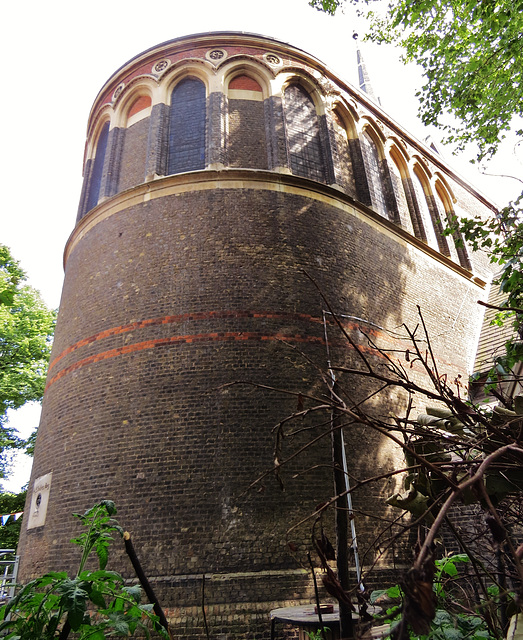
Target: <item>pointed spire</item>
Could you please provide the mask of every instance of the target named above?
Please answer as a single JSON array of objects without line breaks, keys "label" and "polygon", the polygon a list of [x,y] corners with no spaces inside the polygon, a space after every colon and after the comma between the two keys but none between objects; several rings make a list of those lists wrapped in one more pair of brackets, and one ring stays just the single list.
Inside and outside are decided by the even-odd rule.
[{"label": "pointed spire", "polygon": [[358,73],[359,85],[360,90],[366,93],[372,100],[378,104],[382,104],[380,100],[375,94],[371,85],[370,80],[363,57],[358,45],[357,52]]}]

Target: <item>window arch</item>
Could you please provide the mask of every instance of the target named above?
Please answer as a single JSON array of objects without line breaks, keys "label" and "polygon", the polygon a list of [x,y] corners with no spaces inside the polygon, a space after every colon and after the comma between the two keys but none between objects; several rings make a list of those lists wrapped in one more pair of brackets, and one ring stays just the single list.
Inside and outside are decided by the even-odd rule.
[{"label": "window arch", "polygon": [[412,179],[415,195],[419,210],[421,219],[425,233],[427,244],[437,250],[439,249],[437,238],[425,191],[424,181],[420,175],[421,170],[419,168],[415,168],[413,172]]},{"label": "window arch", "polygon": [[206,119],[206,91],[204,83],[200,79],[189,77],[184,79],[175,86],[172,92],[169,120],[168,157],[167,174],[173,174],[205,168],[205,157],[206,137],[205,133]]},{"label": "window arch", "polygon": [[[256,94],[262,94],[262,88],[257,80],[244,73],[235,76],[230,82],[228,87],[230,93],[232,91],[245,92],[253,92]],[[260,95],[259,98],[255,95],[254,99],[262,99],[264,95]]]},{"label": "window arch", "polygon": [[241,73],[232,78],[228,85],[228,125],[226,142],[228,164],[232,167],[244,167],[262,169],[268,168],[265,116],[262,87],[257,80],[245,73]]},{"label": "window arch", "polygon": [[117,180],[117,191],[121,191],[142,183],[145,179],[147,158],[147,151],[152,100],[148,93],[137,93],[129,100],[125,108],[122,120],[125,126],[119,133],[120,151],[116,155],[113,177]]},{"label": "window arch", "polygon": [[[467,250],[465,246],[463,238],[459,232],[455,232],[448,236],[449,240],[448,244],[451,258],[465,268],[471,270],[471,265]],[[446,190],[438,180],[435,186],[436,194],[435,199],[441,221],[442,220],[449,222],[455,218],[456,214],[453,208],[450,197]]]},{"label": "window arch", "polygon": [[387,201],[382,173],[380,169],[381,160],[377,145],[373,138],[366,128],[360,136],[363,159],[366,172],[371,199],[372,207],[383,217],[390,219],[391,217]]},{"label": "window arch", "polygon": [[132,103],[127,113],[127,118],[128,124],[131,119],[138,114],[148,109],[152,104],[151,97],[148,95],[138,95]]},{"label": "window arch", "polygon": [[284,89],[284,112],[290,167],[293,174],[319,181],[325,182],[325,168],[321,142],[318,118],[315,106],[307,91],[300,84],[291,84]]},{"label": "window arch", "polygon": [[353,163],[351,144],[354,138],[353,129],[347,122],[342,112],[335,108],[332,113],[332,124],[334,135],[336,153],[335,164],[335,171],[337,175],[337,182],[353,197],[357,198],[357,189],[354,177],[355,173]]},{"label": "window arch", "polygon": [[86,207],[86,213],[97,205],[99,198],[102,183],[104,164],[107,148],[109,133],[109,121],[106,121],[102,127],[98,138],[94,160],[91,167],[89,189]]}]

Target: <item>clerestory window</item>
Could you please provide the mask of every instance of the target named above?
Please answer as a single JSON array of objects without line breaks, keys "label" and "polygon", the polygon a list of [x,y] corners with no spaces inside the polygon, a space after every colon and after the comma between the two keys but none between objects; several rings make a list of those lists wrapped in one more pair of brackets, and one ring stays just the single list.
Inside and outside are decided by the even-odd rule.
[{"label": "clerestory window", "polygon": [[168,156],[168,174],[173,174],[205,168],[205,155],[206,137],[205,133],[206,117],[206,91],[204,83],[195,78],[186,78],[176,85],[172,93],[170,110]]}]

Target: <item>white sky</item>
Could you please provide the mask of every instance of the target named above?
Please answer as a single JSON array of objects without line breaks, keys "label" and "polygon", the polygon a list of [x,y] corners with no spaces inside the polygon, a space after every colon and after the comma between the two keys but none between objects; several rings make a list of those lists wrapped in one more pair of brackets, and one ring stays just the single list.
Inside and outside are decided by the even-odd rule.
[{"label": "white sky", "polygon": [[[5,2],[2,7],[2,34],[0,40],[0,56],[4,70],[4,93],[0,105],[2,152],[0,159],[1,192],[3,199],[0,232],[0,242],[9,246],[28,274],[30,283],[41,292],[48,305],[58,307],[63,277],[62,259],[64,245],[74,225],[82,182],[82,163],[88,114],[98,92],[108,77],[130,58],[156,44],[187,34],[211,31],[246,31],[273,37],[301,48],[323,61],[344,80],[357,85],[356,46],[351,34],[356,30],[361,37],[365,33],[364,23],[355,20],[353,8],[333,18],[308,7],[307,0],[168,0],[155,0],[149,3],[132,0],[90,0],[86,2],[27,0],[23,2]],[[438,132],[425,130],[416,119],[417,105],[414,95],[421,85],[421,75],[415,67],[405,68],[399,61],[399,51],[363,43],[359,40],[375,93],[380,96],[383,108],[410,132],[422,138],[430,133],[437,142],[442,137]],[[500,203],[517,196],[521,190],[518,182],[479,176],[467,162],[470,157],[457,159],[444,151],[446,159],[489,197]],[[36,408],[20,411],[10,420],[13,426],[30,432],[38,420]],[[509,151],[496,168],[498,173],[523,173]],[[12,484],[4,483],[5,488],[15,490],[28,479],[27,465],[18,463],[19,470]]]}]

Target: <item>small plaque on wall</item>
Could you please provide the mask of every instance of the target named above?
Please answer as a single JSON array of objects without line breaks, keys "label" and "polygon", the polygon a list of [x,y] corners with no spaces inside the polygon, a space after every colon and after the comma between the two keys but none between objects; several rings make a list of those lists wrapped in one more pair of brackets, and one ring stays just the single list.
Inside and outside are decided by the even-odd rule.
[{"label": "small plaque on wall", "polygon": [[27,519],[27,529],[29,529],[43,526],[45,523],[51,485],[52,472],[35,479],[33,486],[29,516]]}]

